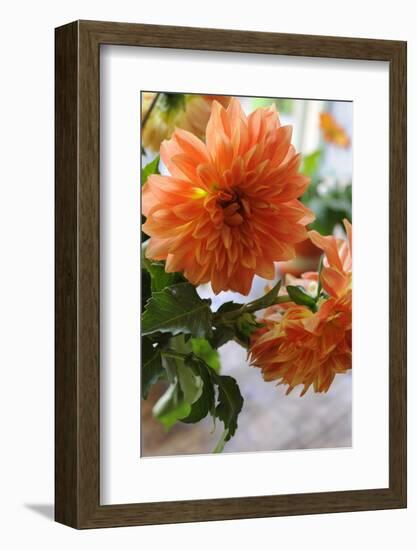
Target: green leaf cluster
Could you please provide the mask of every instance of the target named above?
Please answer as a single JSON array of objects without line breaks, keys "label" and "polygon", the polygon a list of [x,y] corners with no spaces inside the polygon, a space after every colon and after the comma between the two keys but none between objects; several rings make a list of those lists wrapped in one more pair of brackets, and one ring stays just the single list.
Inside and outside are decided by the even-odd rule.
[{"label": "green leaf cluster", "polygon": [[243,399],[236,381],[233,377],[219,374],[203,360],[192,353],[184,358],[184,364],[198,377],[203,381],[203,386],[201,394],[198,399],[192,405],[190,413],[187,417],[182,419],[183,422],[192,423],[197,422],[209,414],[215,419],[219,419],[224,425],[224,432],[222,448],[226,442],[230,440],[236,432],[238,417],[243,405]]},{"label": "green leaf cluster", "polygon": [[[154,416],[169,430],[178,420],[187,423],[194,423],[198,422],[210,414],[213,418],[222,421],[226,433],[222,438],[222,447],[236,432],[239,414],[243,405],[243,399],[236,380],[232,377],[219,374],[216,370],[200,357],[192,352],[187,354],[168,349],[160,351],[154,349],[150,359],[143,364],[142,377],[142,396],[146,399],[151,379],[155,381],[161,377],[165,367],[170,382],[165,392],[155,405],[153,410]],[[213,356],[214,350],[210,350],[210,355]]]},{"label": "green leaf cluster", "polygon": [[[219,330],[215,323],[210,301],[199,296],[194,286],[186,281],[180,273],[166,273],[164,262],[149,260],[146,256],[146,243],[144,243],[142,258],[142,295],[143,301],[142,326],[142,398],[146,399],[153,384],[163,380],[166,390],[153,407],[153,415],[169,430],[176,422],[195,423],[209,415],[223,423],[225,434],[216,449],[222,449],[224,445],[235,433],[237,426],[237,419],[243,404],[243,400],[237,383],[232,377],[221,375],[218,345],[213,344],[215,331]],[[248,334],[248,327],[252,322],[253,316],[247,313],[241,313],[235,320],[241,332]],[[231,311],[242,306],[239,304],[232,307],[226,305],[222,311]]]},{"label": "green leaf cluster", "polygon": [[344,219],[352,220],[352,184],[346,186],[336,185],[323,194],[319,192],[319,187],[322,180],[319,174],[320,167],[323,157],[323,151],[319,149],[303,157],[302,164],[300,170],[303,174],[311,178],[310,184],[300,200],[314,212],[316,219],[310,224],[309,228],[314,229],[323,235],[327,235],[332,234],[335,226],[342,223]]}]

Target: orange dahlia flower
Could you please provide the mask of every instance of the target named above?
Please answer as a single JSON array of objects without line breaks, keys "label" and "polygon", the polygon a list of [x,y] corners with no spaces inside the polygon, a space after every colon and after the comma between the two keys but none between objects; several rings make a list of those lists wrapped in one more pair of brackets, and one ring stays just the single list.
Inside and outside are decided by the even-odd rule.
[{"label": "orange dahlia flower", "polygon": [[347,240],[337,239],[332,236],[322,236],[316,231],[310,231],[308,234],[313,244],[323,251],[325,255],[323,265],[320,276],[320,281],[325,291],[332,297],[337,298],[342,296],[351,290],[352,274],[352,226],[348,220],[344,220],[344,224],[347,235]]},{"label": "orange dahlia flower", "polygon": [[[337,373],[344,373],[351,369],[352,353],[352,302],[351,279],[351,250],[348,244],[333,237],[323,237],[315,232],[310,232],[310,239],[325,252],[325,266],[319,276],[323,287],[330,297],[319,301],[319,309],[315,314],[308,307],[292,304],[284,308],[271,308],[261,322],[265,325],[252,335],[250,350],[250,361],[253,366],[261,368],[265,381],[277,380],[280,384],[288,385],[287,394],[300,384],[304,385],[301,395],[303,395],[312,384],[315,392],[327,392]],[[351,243],[351,225],[346,221],[346,227]]]},{"label": "orange dahlia flower", "polygon": [[[193,133],[199,137],[204,137],[205,130],[210,116],[212,102],[216,100],[226,107],[230,101],[230,98],[225,96],[181,94],[161,94],[156,103],[153,107],[148,119],[142,130],[142,145],[154,151],[158,151],[161,143],[164,139],[170,138],[176,127],[184,129]],[[141,112],[142,120],[146,117],[148,112],[152,105],[157,93],[145,92],[142,95],[142,107]]]},{"label": "orange dahlia flower", "polygon": [[335,118],[328,112],[320,113],[320,128],[321,128],[324,140],[337,146],[347,148],[350,144],[350,139],[344,128],[339,124],[337,122]]},{"label": "orange dahlia flower", "polygon": [[307,187],[309,180],[299,172],[300,157],[291,144],[291,126],[281,126],[275,107],[257,110],[246,117],[238,100],[233,99],[226,110],[219,102],[213,102],[211,115],[207,126],[205,143],[189,132],[177,129],[170,140],[162,142],[160,155],[171,176],[151,175],[143,188],[142,209],[147,220],[142,229],[151,237],[146,254],[150,259],[166,260],[166,272],[181,271],[194,286],[210,281],[215,294],[226,289],[248,294],[255,274],[268,279],[275,278],[274,262],[294,257],[294,244],[305,239],[307,235],[305,225],[314,219],[313,213],[297,200]]}]

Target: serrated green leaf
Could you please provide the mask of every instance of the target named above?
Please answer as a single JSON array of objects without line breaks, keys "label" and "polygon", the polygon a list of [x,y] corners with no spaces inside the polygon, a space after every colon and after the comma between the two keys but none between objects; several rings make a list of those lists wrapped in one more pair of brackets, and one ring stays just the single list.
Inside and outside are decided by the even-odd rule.
[{"label": "serrated green leaf", "polygon": [[[237,427],[237,419],[243,405],[243,398],[241,394],[237,383],[235,379],[229,376],[219,375],[203,360],[192,353],[184,356],[184,366],[189,368],[194,374],[202,379],[203,383],[202,391],[200,397],[191,406],[188,415],[184,415],[180,420],[186,423],[191,423],[199,421],[210,413],[213,417],[217,417],[222,421],[227,432],[224,442],[228,441],[235,434]],[[217,407],[215,401],[215,391],[214,386],[217,386]],[[166,351],[167,354],[175,352]]]},{"label": "serrated green leaf", "polygon": [[191,338],[191,348],[194,354],[201,359],[208,365],[217,372],[221,371],[220,370],[220,361],[219,354],[211,345],[206,339],[201,339]]},{"label": "serrated green leaf", "polygon": [[163,375],[165,371],[162,364],[160,351],[154,347],[150,341],[146,338],[142,338],[142,358],[141,381],[141,393],[143,399],[147,399],[151,386],[157,382]]},{"label": "serrated green leaf", "polygon": [[315,300],[300,287],[296,286],[287,285],[286,289],[292,301],[299,305],[303,305],[309,308],[314,312],[318,309],[317,308]]},{"label": "serrated green leaf", "polygon": [[237,383],[235,379],[229,376],[220,376],[216,375],[213,379],[218,387],[218,405],[216,406],[215,413],[217,417],[221,420],[228,431],[225,441],[228,441],[234,435],[237,428],[237,419],[243,405],[243,398],[241,394]]},{"label": "serrated green leaf", "polygon": [[143,186],[146,182],[149,176],[153,174],[159,174],[159,167],[160,157],[158,154],[155,158],[144,167],[142,168],[141,173],[141,185]]},{"label": "serrated green leaf", "polygon": [[211,301],[200,298],[192,284],[188,283],[181,283],[166,288],[159,292],[155,292],[145,306],[145,311],[142,315],[142,334],[147,335],[156,332],[176,334],[190,334],[194,337],[199,338],[209,338],[212,333],[212,313],[210,307]]}]

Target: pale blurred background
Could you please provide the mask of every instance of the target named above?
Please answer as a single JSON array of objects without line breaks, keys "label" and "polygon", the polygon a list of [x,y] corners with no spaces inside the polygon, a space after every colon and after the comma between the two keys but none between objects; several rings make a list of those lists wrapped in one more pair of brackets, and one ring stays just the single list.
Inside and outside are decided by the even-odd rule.
[{"label": "pale blurred background", "polygon": [[[222,374],[233,376],[237,381],[244,399],[244,405],[238,420],[238,429],[235,435],[226,445],[223,452],[246,452],[282,450],[350,447],[352,440],[352,373],[337,375],[327,394],[315,394],[311,388],[301,399],[299,387],[287,396],[285,387],[264,382],[259,370],[250,366],[246,360],[246,351],[237,344],[230,342],[219,349]],[[280,114],[281,124],[293,124],[293,145],[304,157],[303,171],[312,178],[309,190],[304,197],[306,204],[316,213],[317,219],[314,228],[325,234],[342,232],[341,220],[346,217],[351,221],[352,154],[353,102],[255,98],[239,98],[246,113],[252,112],[255,108],[275,103]],[[141,402],[142,456],[161,456],[212,452],[223,431],[223,425],[219,421],[214,428],[211,416],[194,425],[179,422],[167,432],[162,425],[152,416],[152,408],[166,387],[160,382],[152,390],[147,400]],[[223,292],[216,297],[208,284],[197,289],[202,297],[211,298],[214,312],[225,301],[247,302],[262,295],[271,282],[256,276],[250,294],[245,297],[236,293]],[[296,262],[277,265],[276,281],[287,273],[296,275],[317,267],[319,254],[308,246],[301,245]],[[320,113],[329,113],[340,128],[346,143],[341,146],[337,128],[335,140],[330,139],[320,124]],[[146,163],[153,157],[147,153]]]}]

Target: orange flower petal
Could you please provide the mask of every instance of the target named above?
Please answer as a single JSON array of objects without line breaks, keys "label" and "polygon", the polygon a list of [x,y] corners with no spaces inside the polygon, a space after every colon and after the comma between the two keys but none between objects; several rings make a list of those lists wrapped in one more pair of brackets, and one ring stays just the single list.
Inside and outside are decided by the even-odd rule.
[{"label": "orange flower petal", "polygon": [[344,270],[339,256],[337,242],[335,238],[331,236],[324,236],[320,235],[317,231],[313,230],[308,233],[308,234],[312,242],[319,248],[323,250],[327,258],[330,265],[331,266],[341,271]]}]

